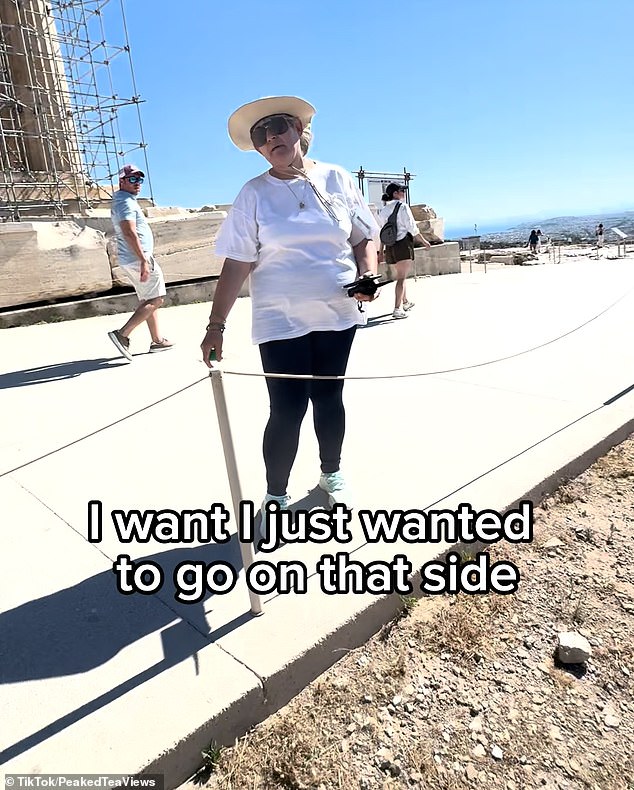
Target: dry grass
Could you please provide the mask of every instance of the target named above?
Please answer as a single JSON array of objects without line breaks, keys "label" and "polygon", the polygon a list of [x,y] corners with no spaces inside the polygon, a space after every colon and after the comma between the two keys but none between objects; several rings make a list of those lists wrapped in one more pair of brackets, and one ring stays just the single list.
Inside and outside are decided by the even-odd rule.
[{"label": "dry grass", "polygon": [[278,788],[286,790],[305,790],[318,787],[326,781],[329,787],[352,787],[352,775],[345,762],[341,747],[340,727],[333,726],[333,712],[346,710],[346,696],[321,684],[314,695],[314,704],[310,710],[287,710],[284,715],[276,715],[271,722],[254,730],[230,749],[224,751],[219,762],[221,773],[218,777],[216,787],[226,790],[264,790],[270,788]]},{"label": "dry grass", "polygon": [[588,492],[587,484],[579,480],[565,481],[550,495],[546,497],[541,504],[541,508],[546,511],[562,505],[567,505],[580,502],[583,503],[587,502]]},{"label": "dry grass", "polygon": [[[634,474],[634,442],[629,453],[612,453],[598,465],[598,476],[568,481],[536,511],[536,540],[532,545],[509,546],[502,543],[491,548],[492,560],[509,559],[519,566],[522,577],[519,595],[456,595],[403,601],[403,611],[366,645],[353,651],[282,710],[221,754],[209,790],[406,790],[464,790],[477,786],[487,790],[505,790],[507,781],[518,790],[551,785],[551,778],[571,790],[634,790],[625,777],[634,776],[634,763],[627,747],[632,731],[632,688],[634,684],[634,644],[627,638],[630,615],[622,612],[603,545],[614,545],[615,556],[631,545],[631,510],[617,507]],[[597,638],[589,668],[579,675],[555,660],[556,630],[581,626]],[[597,716],[605,701],[628,700],[619,711],[622,720],[617,729],[605,729]],[[542,551],[539,545],[555,535],[565,544],[554,552]],[[490,752],[495,743],[504,753],[498,762]],[[474,743],[483,743],[486,754],[474,750]],[[480,730],[470,727],[477,715]],[[632,599],[625,587],[619,595]]]},{"label": "dry grass", "polygon": [[491,595],[485,596],[459,594],[454,597],[452,605],[442,608],[434,619],[424,630],[425,647],[431,652],[449,652],[459,660],[470,661],[481,655],[489,655],[491,648],[491,629],[497,627],[498,620],[505,615],[511,602],[510,596]]},{"label": "dry grass", "polygon": [[601,477],[608,479],[622,479],[634,477],[634,454],[623,445],[614,449],[604,457],[598,460],[595,466],[597,474]]}]

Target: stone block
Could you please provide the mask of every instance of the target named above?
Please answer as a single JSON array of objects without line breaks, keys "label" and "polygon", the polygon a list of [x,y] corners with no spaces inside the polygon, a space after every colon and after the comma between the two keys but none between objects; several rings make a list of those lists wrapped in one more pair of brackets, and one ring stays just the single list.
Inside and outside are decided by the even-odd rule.
[{"label": "stone block", "polygon": [[[429,249],[421,247],[415,249],[415,258],[413,265],[417,276],[432,275],[432,276],[445,274],[460,273],[461,268],[458,243],[454,242],[444,243],[445,244],[434,245]],[[380,263],[378,271],[382,278],[393,279],[392,267]]]},{"label": "stone block", "polygon": [[436,244],[444,241],[444,220],[441,218],[437,218],[433,219],[416,221],[420,232],[426,240]]},{"label": "stone block", "polygon": [[0,307],[11,307],[73,296],[103,292],[112,289],[112,279],[104,235],[98,231],[67,221],[50,222],[7,223],[0,226]]},{"label": "stone block", "polygon": [[437,215],[433,208],[425,204],[416,204],[411,206],[410,206],[413,216],[416,221],[426,221],[436,219]]},{"label": "stone block", "polygon": [[415,248],[415,259],[414,263],[417,275],[434,275],[458,273],[461,271],[459,247],[458,242],[448,242],[441,244],[433,245],[430,249],[422,248]]},{"label": "stone block", "polygon": [[[150,224],[154,237],[154,254],[162,269],[167,283],[191,280],[220,275],[223,259],[214,254],[214,242],[223,220],[226,216],[226,211],[200,214],[189,214],[168,219],[151,220]],[[126,286],[130,284],[122,274],[118,265],[116,246],[111,227],[109,233],[107,249],[112,271],[112,278],[115,285]]]},{"label": "stone block", "polygon": [[150,206],[143,209],[144,215],[148,218],[157,218],[188,215],[188,211],[184,208],[178,207],[154,206]]}]

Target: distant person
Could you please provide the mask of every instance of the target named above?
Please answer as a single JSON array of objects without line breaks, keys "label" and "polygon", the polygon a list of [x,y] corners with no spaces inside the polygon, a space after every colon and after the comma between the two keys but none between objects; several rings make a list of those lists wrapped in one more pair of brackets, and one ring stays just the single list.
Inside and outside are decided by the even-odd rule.
[{"label": "distant person", "polygon": [[422,236],[415,221],[410,208],[405,201],[405,188],[401,185],[390,182],[382,198],[384,206],[379,212],[380,225],[384,226],[398,205],[396,216],[397,238],[395,245],[385,246],[382,241],[378,260],[385,259],[386,264],[393,266],[396,280],[395,291],[395,305],[392,318],[399,319],[408,318],[408,312],[415,304],[407,299],[405,281],[411,269],[411,263],[414,259],[414,241],[420,241],[427,249],[431,247],[430,243]]},{"label": "distant person", "polygon": [[151,336],[150,353],[161,351],[171,348],[173,344],[160,334],[156,312],[163,304],[166,291],[163,273],[153,256],[154,239],[151,230],[136,199],[141,189],[145,174],[132,164],[127,164],[119,172],[119,190],[113,194],[111,214],[116,239],[118,263],[123,273],[134,287],[140,303],[134,313],[121,329],[108,332],[108,336],[125,359],[132,360],[129,336],[138,325],[146,321]]},{"label": "distant person", "polygon": [[533,229],[530,234],[528,242],[529,246],[530,252],[537,254],[537,250],[540,239],[536,229]]},{"label": "distant person", "polygon": [[596,227],[595,231],[596,243],[597,248],[602,248],[604,243],[604,228],[603,223],[599,223]]},{"label": "distant person", "polygon": [[541,252],[542,236],[543,235],[541,229],[537,229],[538,242],[537,243],[537,251],[538,255]]}]

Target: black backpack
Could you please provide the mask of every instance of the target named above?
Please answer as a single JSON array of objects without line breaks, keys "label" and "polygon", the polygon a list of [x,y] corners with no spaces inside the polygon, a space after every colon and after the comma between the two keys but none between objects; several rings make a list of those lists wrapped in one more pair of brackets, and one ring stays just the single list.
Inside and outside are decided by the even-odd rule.
[{"label": "black backpack", "polygon": [[396,205],[386,222],[380,231],[380,241],[386,246],[392,246],[396,244],[397,240],[397,215],[401,205],[400,201],[397,201]]}]

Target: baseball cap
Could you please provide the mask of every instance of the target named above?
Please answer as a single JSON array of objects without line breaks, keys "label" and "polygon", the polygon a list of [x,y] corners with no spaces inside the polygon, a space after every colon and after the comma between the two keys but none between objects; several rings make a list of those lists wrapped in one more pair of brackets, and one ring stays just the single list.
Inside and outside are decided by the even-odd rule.
[{"label": "baseball cap", "polygon": [[144,177],[145,173],[139,168],[132,164],[126,164],[120,169],[118,174],[120,179],[133,175],[139,175]]}]

